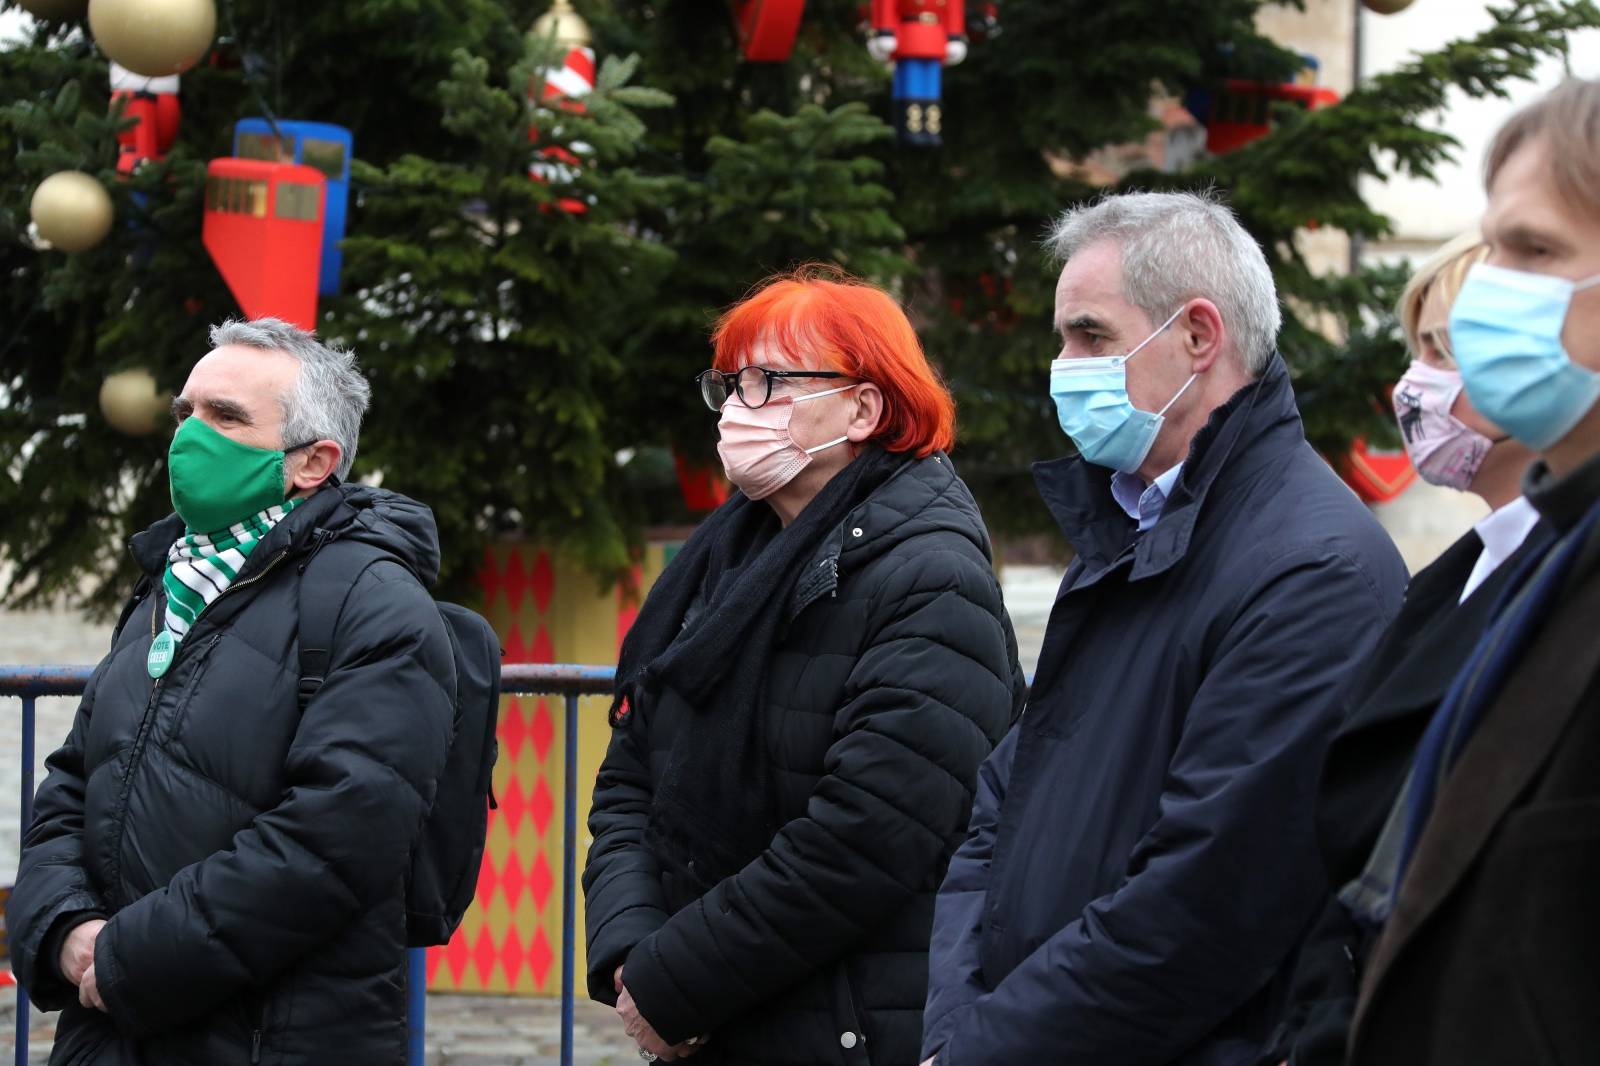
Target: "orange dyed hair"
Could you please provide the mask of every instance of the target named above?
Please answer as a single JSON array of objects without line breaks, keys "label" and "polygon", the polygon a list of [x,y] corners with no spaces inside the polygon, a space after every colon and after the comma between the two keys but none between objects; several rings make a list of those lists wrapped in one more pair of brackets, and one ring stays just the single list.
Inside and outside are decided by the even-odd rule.
[{"label": "orange dyed hair", "polygon": [[955,406],[952,396],[928,360],[905,313],[892,296],[876,286],[828,268],[808,267],[768,279],[720,317],[713,332],[714,368],[728,373],[737,370],[757,344],[765,339],[799,365],[821,366],[876,385],[884,395],[884,413],[874,437],[887,451],[912,453],[921,458],[936,450],[949,450],[954,442]]}]

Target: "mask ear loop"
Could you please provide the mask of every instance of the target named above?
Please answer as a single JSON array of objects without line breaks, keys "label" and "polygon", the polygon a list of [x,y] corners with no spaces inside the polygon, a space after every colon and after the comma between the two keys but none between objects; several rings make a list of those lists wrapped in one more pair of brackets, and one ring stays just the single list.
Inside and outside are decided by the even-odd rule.
[{"label": "mask ear loop", "polygon": [[[342,484],[342,480],[335,473],[331,473],[310,490],[314,492],[324,488],[335,488]],[[324,438],[319,437],[294,446],[283,449],[284,455],[312,446],[321,442]]]},{"label": "mask ear loop", "polygon": [[1166,413],[1188,389],[1198,377],[1198,373],[1194,373],[1185,384],[1172,398],[1172,399],[1157,412],[1157,417],[1164,417]]},{"label": "mask ear loop", "polygon": [[[1185,308],[1181,305],[1161,326],[1122,359],[1124,364],[1170,326]],[[1198,377],[1198,373],[1194,373],[1184,385],[1155,415],[1159,418],[1164,417],[1166,413],[1188,389]]]},{"label": "mask ear loop", "polygon": [[1137,346],[1121,358],[1124,364],[1129,360],[1169,327],[1184,310],[1184,306],[1180,306],[1166,321]]},{"label": "mask ear loop", "polygon": [[841,444],[848,440],[848,434],[829,442],[810,448],[804,449],[807,455],[813,454]]},{"label": "mask ear loop", "polygon": [[791,402],[795,404],[844,392],[856,388],[866,382],[859,382],[814,393],[808,393],[792,398]]},{"label": "mask ear loop", "polygon": [[[866,382],[856,382],[851,384],[820,392],[808,394],[796,398],[791,402],[796,403],[808,400],[845,392],[858,387]],[[848,434],[826,443],[811,448],[803,449],[808,456],[838,445],[848,440]]]}]

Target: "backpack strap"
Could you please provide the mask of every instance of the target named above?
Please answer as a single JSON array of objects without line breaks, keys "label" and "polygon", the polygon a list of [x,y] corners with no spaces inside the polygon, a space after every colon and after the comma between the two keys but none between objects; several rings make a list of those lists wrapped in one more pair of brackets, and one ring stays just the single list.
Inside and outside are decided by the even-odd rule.
[{"label": "backpack strap", "polygon": [[298,701],[302,714],[323,684],[331,667],[335,627],[350,593],[365,571],[374,564],[386,560],[398,561],[395,556],[375,546],[359,542],[334,540],[331,531],[317,529],[315,542],[308,557],[299,566],[299,607],[298,636],[300,655]]}]

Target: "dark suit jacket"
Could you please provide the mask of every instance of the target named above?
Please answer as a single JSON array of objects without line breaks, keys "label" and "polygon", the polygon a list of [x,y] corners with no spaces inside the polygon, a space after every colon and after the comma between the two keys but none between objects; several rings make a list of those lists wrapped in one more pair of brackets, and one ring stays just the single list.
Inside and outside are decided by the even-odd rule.
[{"label": "dark suit jacket", "polygon": [[1318,836],[1329,884],[1327,905],[1299,955],[1288,1014],[1261,1061],[1274,1065],[1292,1057],[1294,1066],[1338,1066],[1343,1062],[1350,1019],[1355,1005],[1359,964],[1369,946],[1364,933],[1334,896],[1342,885],[1360,875],[1403,782],[1419,739],[1461,665],[1471,652],[1507,582],[1528,555],[1542,553],[1554,537],[1547,524],[1540,523],[1517,550],[1462,603],[1459,596],[1483,549],[1478,533],[1469,531],[1410,581],[1402,608],[1372,659],[1347,692],[1345,718],[1326,756],[1317,805]]},{"label": "dark suit jacket", "polygon": [[[1394,910],[1365,967],[1351,1034],[1349,1060],[1354,1066],[1394,1063],[1418,1066],[1470,1063],[1479,1066],[1594,1063],[1600,1055],[1600,790],[1600,543],[1600,535],[1591,535],[1553,603],[1445,780],[1398,891]],[[1600,497],[1599,457],[1558,483],[1537,463],[1526,481],[1527,496],[1559,533],[1571,530]]]}]

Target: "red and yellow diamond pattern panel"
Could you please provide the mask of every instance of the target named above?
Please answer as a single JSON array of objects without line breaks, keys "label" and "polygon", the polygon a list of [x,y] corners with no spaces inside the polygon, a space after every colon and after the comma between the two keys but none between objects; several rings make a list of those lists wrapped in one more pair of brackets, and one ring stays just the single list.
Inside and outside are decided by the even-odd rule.
[{"label": "red and yellow diamond pattern panel", "polygon": [[[430,990],[536,995],[560,995],[564,750],[564,701],[562,697],[504,696],[497,728],[501,752],[492,778],[499,808],[490,812],[486,847],[475,900],[448,946],[429,949],[427,979]],[[491,545],[479,576],[483,595],[480,609],[499,633],[507,663],[614,663],[622,635],[637,613],[638,602],[677,545],[650,544],[634,575],[637,591],[600,588],[594,576],[560,557],[518,541]],[[606,698],[580,700],[578,748],[578,867],[580,874],[589,844],[586,823],[593,783],[609,739]],[[579,892],[576,932],[577,971],[581,988],[584,960],[582,898]]]}]

